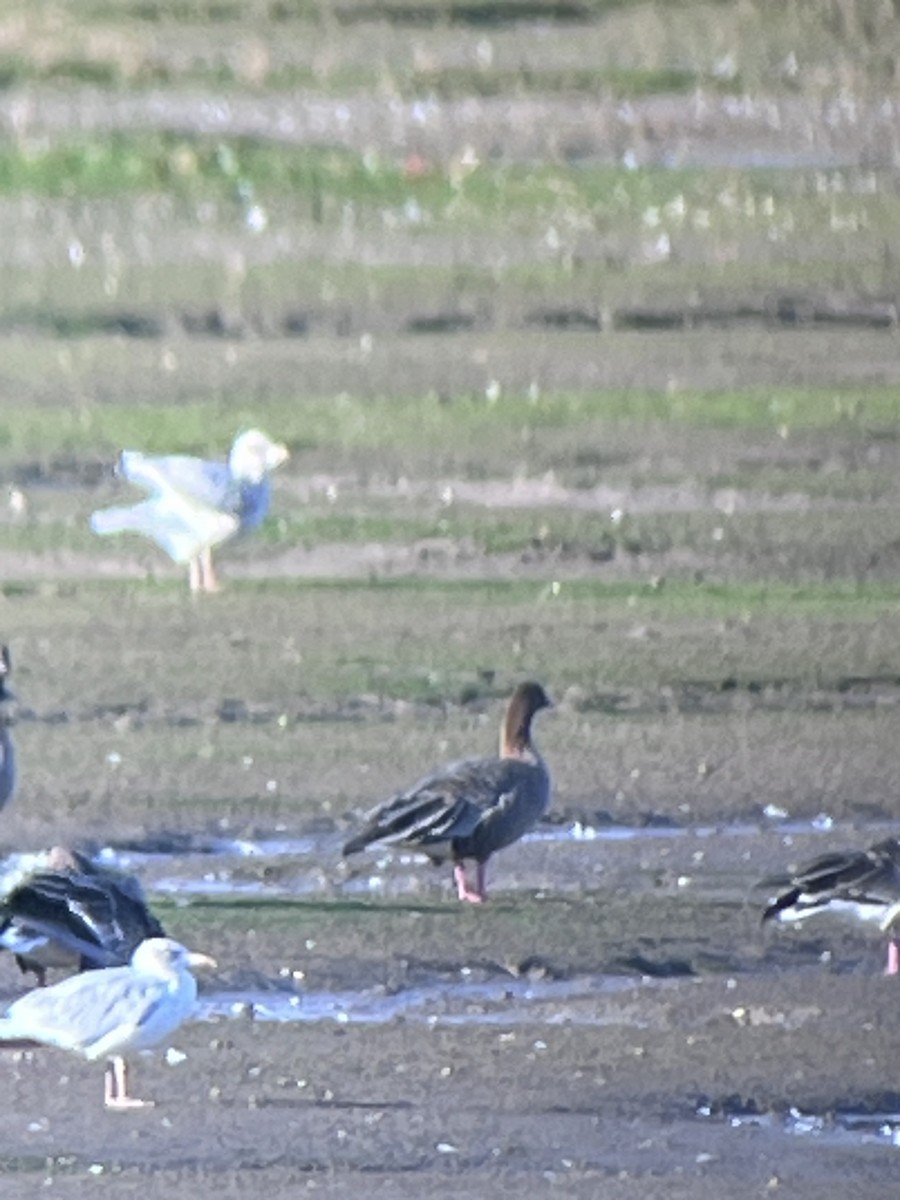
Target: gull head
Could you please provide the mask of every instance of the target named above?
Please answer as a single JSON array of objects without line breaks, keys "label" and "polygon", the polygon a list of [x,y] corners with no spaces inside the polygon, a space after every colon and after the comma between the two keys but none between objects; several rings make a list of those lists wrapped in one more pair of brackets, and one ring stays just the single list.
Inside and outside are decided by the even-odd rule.
[{"label": "gull head", "polygon": [[252,429],[239,434],[235,439],[229,457],[229,467],[233,476],[242,482],[258,484],[271,472],[284,463],[289,458],[289,452],[286,446],[274,442],[259,430]]},{"label": "gull head", "polygon": [[136,972],[162,976],[177,974],[195,969],[213,969],[218,965],[214,959],[202,953],[192,952],[172,938],[147,938],[136,947],[131,959],[132,967]]}]

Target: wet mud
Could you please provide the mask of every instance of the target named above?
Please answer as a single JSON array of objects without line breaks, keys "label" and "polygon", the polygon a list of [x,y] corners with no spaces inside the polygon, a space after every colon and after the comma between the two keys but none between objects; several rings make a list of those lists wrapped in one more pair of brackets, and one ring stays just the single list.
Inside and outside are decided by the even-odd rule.
[{"label": "wet mud", "polygon": [[[333,838],[198,839],[164,851],[157,845],[101,848],[97,860],[139,872],[168,931],[216,954],[222,966],[202,987],[195,1021],[170,1039],[176,1053],[140,1057],[134,1066],[141,1093],[157,1100],[157,1108],[126,1115],[102,1112],[100,1068],[52,1051],[5,1052],[2,1059],[12,1102],[0,1117],[3,1172],[23,1196],[50,1186],[64,1195],[84,1187],[157,1195],[176,1184],[194,1195],[251,1194],[262,1185],[335,1196],[448,1194],[461,1184],[489,1197],[551,1190],[574,1196],[813,1195],[827,1185],[885,1198],[895,1178],[900,1106],[893,1065],[896,980],[881,977],[882,939],[839,927],[761,931],[759,879],[774,861],[880,831],[813,822],[691,828],[548,827],[497,859],[494,898],[480,910],[456,904],[447,879],[407,854],[386,853],[348,871],[335,864],[323,881],[322,862],[335,862]],[[10,961],[2,961],[0,986],[9,997],[23,986]]]},{"label": "wet mud", "polygon": [[[412,478],[402,449],[300,444],[275,506],[372,505],[535,512],[536,535],[524,550],[490,552],[466,536],[238,547],[224,559],[225,592],[200,611],[172,583],[183,573],[134,546],[102,550],[76,543],[86,515],[114,492],[104,452],[45,457],[36,443],[3,476],[43,512],[72,508],[71,541],[46,551],[12,538],[0,556],[0,611],[16,653],[21,793],[2,815],[3,879],[21,853],[64,840],[139,876],[166,931],[220,962],[202,987],[195,1020],[134,1066],[136,1089],[157,1106],[126,1115],[103,1111],[101,1068],[55,1051],[0,1050],[0,1200],[39,1195],[208,1198],[309,1195],[350,1200],[562,1196],[576,1200],[821,1200],[822,1194],[889,1200],[897,1194],[900,1118],[898,980],[884,977],[884,935],[830,921],[763,930],[764,879],[830,847],[863,846],[897,829],[897,580],[900,441],[888,420],[854,418],[841,427],[733,429],[611,419],[575,433],[548,423],[525,443],[426,447]],[[900,380],[894,291],[866,282],[850,249],[846,287],[760,288],[737,278],[695,298],[678,274],[655,297],[655,275],[612,300],[577,265],[543,297],[498,276],[458,302],[446,284],[424,281],[431,293],[309,300],[302,291],[306,261],[416,263],[420,242],[406,227],[344,243],[326,228],[299,239],[286,219],[277,247],[231,227],[206,229],[208,259],[294,260],[302,288],[241,305],[112,299],[78,314],[32,301],[0,319],[6,345],[34,338],[36,363],[7,385],[20,405],[68,396],[80,406],[128,395],[136,405],[213,396],[252,411],[254,396],[421,396],[432,407],[501,387],[508,394],[683,392],[782,387],[888,388]],[[437,106],[424,122],[415,106],[247,95],[208,105],[166,89],[108,94],[51,87],[0,96],[0,122],[35,137],[155,127],[223,137],[280,134],[281,139],[444,158],[464,145],[486,160],[679,166],[857,168],[896,160],[897,118],[879,96],[838,120],[828,105],[788,94],[770,104],[730,96],[618,99],[494,97]],[[498,699],[524,669],[563,691],[541,742],[555,776],[554,810],[538,831],[491,862],[487,905],[459,906],[448,875],[411,855],[374,851],[343,864],[339,847],[363,809],[435,762],[490,749]],[[74,231],[106,223],[136,245],[132,199],[86,210],[64,196],[51,209],[9,202],[7,260],[28,273],[67,263]],[[197,236],[197,216],[148,197],[141,255],[173,264]],[[776,598],[751,612],[715,607],[714,588],[764,583]],[[504,234],[504,265],[529,266],[542,251],[545,232]],[[544,535],[544,518],[564,510],[597,518],[597,534]],[[441,244],[439,261],[480,266],[491,258],[476,231],[464,246]],[[707,584],[703,606],[655,610],[654,594]],[[12,959],[0,955],[0,1003],[26,986]],[[530,587],[486,597],[464,589],[482,582]],[[632,587],[607,603],[589,585]],[[572,244],[597,255],[595,232]],[[447,593],[402,591],[411,580]],[[615,276],[615,237],[602,263]],[[683,526],[639,524],[676,515]],[[822,585],[824,616],[808,596]]]}]

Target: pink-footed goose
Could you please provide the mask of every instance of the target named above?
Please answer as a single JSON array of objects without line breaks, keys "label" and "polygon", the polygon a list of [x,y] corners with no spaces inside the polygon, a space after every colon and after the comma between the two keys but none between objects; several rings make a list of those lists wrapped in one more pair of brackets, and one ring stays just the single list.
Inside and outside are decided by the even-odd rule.
[{"label": "pink-footed goose", "polygon": [[[550,772],[531,738],[531,724],[537,712],[553,705],[541,684],[526,681],[515,688],[501,726],[499,755],[454,763],[423,778],[411,788],[396,795],[369,815],[363,828],[345,843],[343,855],[351,855],[374,843],[398,844],[426,854],[436,864],[452,860],[459,900],[477,903],[487,899],[485,869],[490,857],[531,830],[549,808],[551,797]],[[471,888],[466,871],[467,860],[476,863],[476,884]]]}]

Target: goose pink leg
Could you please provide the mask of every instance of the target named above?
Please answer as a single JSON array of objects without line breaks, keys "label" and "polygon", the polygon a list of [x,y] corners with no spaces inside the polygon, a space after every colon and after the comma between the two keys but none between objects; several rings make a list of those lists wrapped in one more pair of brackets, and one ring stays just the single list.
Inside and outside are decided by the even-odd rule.
[{"label": "goose pink leg", "polygon": [[487,899],[486,886],[486,877],[485,864],[478,862],[476,870],[476,889],[472,890],[469,886],[464,863],[460,861],[454,865],[454,878],[456,882],[459,900],[471,903],[481,903]]}]

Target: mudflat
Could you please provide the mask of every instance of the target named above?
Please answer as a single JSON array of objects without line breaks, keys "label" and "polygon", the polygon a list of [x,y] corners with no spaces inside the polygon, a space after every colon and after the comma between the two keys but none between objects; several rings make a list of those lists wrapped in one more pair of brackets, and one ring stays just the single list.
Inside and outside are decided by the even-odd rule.
[{"label": "mudflat", "polygon": [[[157,1106],[125,1115],[102,1110],[101,1068],[52,1050],[1,1050],[0,1195],[428,1197],[449,1195],[643,1198],[894,1196],[897,1176],[896,980],[884,977],[885,934],[825,919],[788,929],[760,927],[774,877],[830,847],[862,847],[896,830],[900,454],[896,295],[895,22],[876,4],[814,14],[760,5],[421,5],[36,7],[4,27],[1,269],[0,632],[12,648],[20,786],[0,825],[4,856],[69,842],[140,877],[167,932],[217,959],[192,1023],[134,1067],[134,1089]],[[557,703],[535,726],[554,779],[553,809],[534,833],[490,862],[488,903],[459,905],[448,872],[395,849],[341,859],[340,846],[368,809],[439,763],[493,751],[505,698],[525,678],[540,679]],[[256,424],[291,447],[263,530],[221,551],[222,594],[191,601],[182,572],[140,539],[102,541],[88,532],[89,512],[126,496],[111,467],[121,447],[222,456],[237,429]],[[8,956],[0,957],[0,998],[11,1001],[27,985]]]}]

